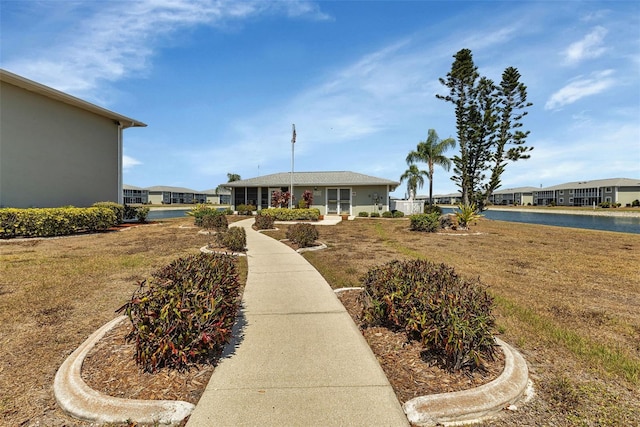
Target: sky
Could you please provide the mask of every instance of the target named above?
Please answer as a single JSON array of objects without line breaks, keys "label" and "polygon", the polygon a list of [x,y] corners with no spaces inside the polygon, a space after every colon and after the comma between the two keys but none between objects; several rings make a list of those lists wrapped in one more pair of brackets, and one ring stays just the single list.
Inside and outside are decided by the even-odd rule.
[{"label": "sky", "polygon": [[[470,48],[479,73],[498,83],[505,68],[517,67],[532,103],[521,129],[531,131],[526,145],[534,147],[530,159],[509,164],[502,176],[502,189],[527,186],[544,187],[575,181],[610,178],[640,178],[640,1],[313,1],[153,0],[141,1],[0,0],[0,67],[149,125],[124,130],[124,183],[141,187],[160,185],[207,190],[226,182],[228,172],[247,178],[292,170],[292,123],[296,129],[294,171],[352,171],[397,181],[407,168],[406,157],[434,128],[440,138],[456,137],[454,106],[435,97],[448,92],[439,81],[450,71],[455,53]],[[452,172],[436,166],[433,185],[434,194],[448,194],[460,190],[451,179]],[[393,195],[404,198],[407,189],[404,182]],[[427,179],[418,194],[428,194]]]}]

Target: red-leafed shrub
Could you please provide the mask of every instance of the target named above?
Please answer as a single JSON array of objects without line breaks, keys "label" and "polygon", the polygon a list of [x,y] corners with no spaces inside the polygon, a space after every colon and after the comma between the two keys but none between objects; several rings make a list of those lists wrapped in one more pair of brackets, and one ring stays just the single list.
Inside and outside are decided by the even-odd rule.
[{"label": "red-leafed shrub", "polygon": [[132,324],[132,329],[126,337],[127,342],[135,341],[136,353],[136,362],[147,372],[155,372],[164,367],[180,370],[186,370],[195,363],[204,361],[220,352],[225,344],[231,339],[231,333],[240,301],[238,276],[234,256],[219,254],[198,254],[177,259],[166,267],[153,274],[152,278],[142,281],[130,300],[116,311],[126,313]]},{"label": "red-leafed shrub", "polygon": [[479,281],[469,281],[462,278],[455,273],[454,269],[443,264],[438,265],[425,260],[414,260],[404,262],[394,261],[372,269],[363,278],[366,305],[365,316],[370,323],[406,331],[410,338],[420,341],[427,351],[433,354],[450,370],[470,369],[482,369],[485,357],[493,360],[496,345],[492,331],[496,322],[492,311],[494,305],[493,301]]}]

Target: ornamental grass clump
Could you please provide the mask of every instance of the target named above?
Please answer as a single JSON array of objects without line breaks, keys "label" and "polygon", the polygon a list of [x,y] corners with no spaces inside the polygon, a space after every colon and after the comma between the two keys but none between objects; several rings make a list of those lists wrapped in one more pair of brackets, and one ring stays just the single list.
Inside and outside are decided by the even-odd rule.
[{"label": "ornamental grass clump", "polygon": [[286,234],[286,238],[292,242],[300,247],[311,247],[318,238],[319,234],[315,226],[307,223],[302,223],[298,224],[295,224],[288,228]]},{"label": "ornamental grass clump", "polygon": [[485,360],[494,360],[496,344],[493,334],[496,319],[492,313],[494,305],[493,300],[479,281],[469,281],[462,278],[452,268],[442,264],[438,265],[425,260],[394,261],[369,270],[362,280],[365,291],[365,317],[370,324],[375,324],[406,332],[410,338],[419,341],[428,353],[432,355],[449,370],[454,371],[465,369],[471,371],[483,369]]},{"label": "ornamental grass clump", "polygon": [[240,301],[240,286],[234,257],[222,254],[198,254],[177,259],[166,267],[153,274],[152,278],[142,281],[130,300],[116,311],[128,315],[133,328],[125,337],[128,342],[135,342],[137,364],[146,372],[156,372],[164,367],[183,371],[200,362],[206,362],[221,352],[224,345],[230,341],[234,322]]}]

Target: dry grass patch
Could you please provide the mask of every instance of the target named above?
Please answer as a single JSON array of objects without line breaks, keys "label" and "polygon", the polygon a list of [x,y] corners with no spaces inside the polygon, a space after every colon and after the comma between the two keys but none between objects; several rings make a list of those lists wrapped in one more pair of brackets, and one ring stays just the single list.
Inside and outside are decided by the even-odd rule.
[{"label": "dry grass patch", "polygon": [[116,316],[114,311],[126,301],[137,287],[136,282],[181,256],[197,253],[207,242],[209,236],[198,234],[196,228],[179,228],[192,226],[193,218],[185,218],[160,222],[113,232],[57,238],[10,240],[0,241],[0,343],[4,352],[0,362],[0,425],[83,425],[87,424],[67,417],[58,409],[52,391],[53,378],[58,368],[68,355],[93,332]]},{"label": "dry grass patch", "polygon": [[460,273],[471,278],[479,277],[496,299],[498,324],[502,338],[518,347],[526,357],[539,394],[536,402],[504,421],[504,425],[526,423],[563,425],[633,425],[640,417],[640,276],[640,235],[512,223],[480,219],[467,235],[409,232],[407,221],[356,220],[321,229],[321,238],[329,245],[329,250],[304,255],[334,287],[357,286],[360,278],[369,268],[393,260],[419,257],[452,266]]}]

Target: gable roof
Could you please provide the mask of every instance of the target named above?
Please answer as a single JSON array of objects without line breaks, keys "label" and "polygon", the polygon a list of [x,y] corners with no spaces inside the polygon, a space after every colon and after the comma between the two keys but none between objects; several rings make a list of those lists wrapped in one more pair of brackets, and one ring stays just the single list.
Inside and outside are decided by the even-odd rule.
[{"label": "gable roof", "polygon": [[640,186],[640,179],[616,178],[604,179],[586,181],[570,182],[548,187],[537,189],[535,191],[547,191],[569,189],[579,189],[609,187],[635,187]]},{"label": "gable roof", "polygon": [[[327,186],[380,185],[388,185],[394,187],[399,186],[399,182],[348,171],[336,171],[332,172],[294,172],[293,177],[293,186]],[[291,183],[291,172],[283,172],[242,180],[220,184],[226,187],[288,187]]]},{"label": "gable roof", "polygon": [[113,120],[121,124],[123,128],[136,127],[147,127],[145,123],[136,120],[119,114],[52,88],[33,81],[0,68],[0,81],[4,82],[23,89],[90,112]]}]

